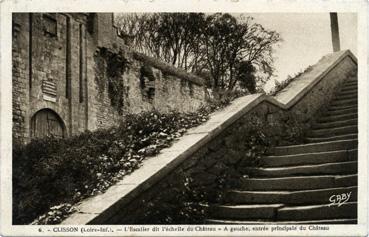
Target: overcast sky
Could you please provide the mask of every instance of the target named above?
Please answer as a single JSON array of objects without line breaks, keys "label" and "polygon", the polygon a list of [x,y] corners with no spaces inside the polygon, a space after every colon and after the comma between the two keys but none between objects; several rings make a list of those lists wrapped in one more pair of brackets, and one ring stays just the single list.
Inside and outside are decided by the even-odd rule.
[{"label": "overcast sky", "polygon": [[[308,66],[314,64],[323,56],[332,52],[331,34],[330,27],[330,18],[329,13],[315,13],[311,14],[299,13],[263,13],[261,14],[244,14],[253,17],[255,22],[262,24],[266,28],[279,32],[284,41],[280,43],[280,47],[276,49],[275,55],[276,79],[281,81],[285,79],[288,75],[292,75],[304,69]],[[341,45],[341,50],[346,49],[350,49],[354,55],[357,55],[357,15],[353,13],[338,13],[339,29]]]}]

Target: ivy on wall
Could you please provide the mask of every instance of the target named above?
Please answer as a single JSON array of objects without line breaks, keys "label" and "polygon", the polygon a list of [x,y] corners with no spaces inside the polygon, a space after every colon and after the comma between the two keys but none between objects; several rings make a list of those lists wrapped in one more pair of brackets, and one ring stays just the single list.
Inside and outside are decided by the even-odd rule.
[{"label": "ivy on wall", "polygon": [[111,52],[105,48],[101,48],[95,55],[95,65],[96,63],[95,72],[95,79],[98,89],[100,96],[104,94],[107,85],[107,90],[110,101],[111,106],[115,108],[120,116],[123,112],[124,98],[124,89],[123,74],[127,68],[128,64],[127,60],[118,52]]}]

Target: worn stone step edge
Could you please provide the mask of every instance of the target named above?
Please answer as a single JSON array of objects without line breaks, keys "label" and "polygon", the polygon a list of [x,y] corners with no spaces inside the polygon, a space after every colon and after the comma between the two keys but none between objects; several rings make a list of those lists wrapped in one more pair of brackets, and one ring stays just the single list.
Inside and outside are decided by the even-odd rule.
[{"label": "worn stone step edge", "polygon": [[344,90],[350,88],[357,88],[358,86],[358,84],[356,83],[352,83],[354,84],[344,84],[341,90]]},{"label": "worn stone step edge", "polygon": [[353,102],[340,103],[338,102],[330,104],[328,108],[328,111],[341,110],[352,108],[354,108],[358,106],[358,102],[352,101]]},{"label": "worn stone step edge", "polygon": [[347,126],[328,128],[318,128],[310,130],[307,135],[310,137],[326,137],[340,135],[356,133],[358,132],[358,125],[347,125]]},{"label": "worn stone step edge", "polygon": [[347,110],[353,109],[357,109],[358,105],[356,104],[348,104],[346,105],[330,105],[328,108],[327,113],[334,111],[337,112]]},{"label": "worn stone step edge", "polygon": [[208,213],[210,217],[215,218],[237,219],[250,220],[256,219],[273,220],[295,220],[293,221],[302,220],[327,219],[332,219],[347,218],[351,219],[357,218],[357,202],[348,202],[339,206],[330,204],[298,206],[286,206],[282,204],[254,205],[213,205],[209,207]]},{"label": "worn stone step edge", "polygon": [[324,116],[341,115],[347,114],[356,113],[358,112],[358,108],[357,107],[355,108],[349,108],[337,110],[328,110]]},{"label": "worn stone step edge", "polygon": [[262,167],[276,167],[280,166],[303,165],[328,163],[330,163],[357,160],[357,154],[358,152],[356,148],[351,150],[343,150],[335,151],[321,152],[301,154],[294,155],[274,156],[265,156],[260,159],[259,164]]},{"label": "worn stone step edge", "polygon": [[345,96],[349,95],[358,96],[358,89],[350,89],[348,90],[343,90],[339,92],[335,95],[335,98],[339,98],[339,96]]},{"label": "worn stone step edge", "polygon": [[336,94],[334,98],[331,100],[330,104],[336,102],[341,102],[341,103],[345,102],[349,102],[358,101],[358,97],[357,94],[338,94],[340,93]]},{"label": "worn stone step edge", "polygon": [[296,221],[276,221],[272,222],[269,220],[257,220],[253,221],[247,220],[248,221],[242,220],[231,220],[211,219],[207,219],[205,224],[230,225],[296,225],[317,224],[357,224],[357,219],[326,219],[318,220]]},{"label": "worn stone step edge", "polygon": [[352,133],[354,134],[347,134],[335,136],[329,137],[307,137],[306,140],[311,143],[321,142],[330,141],[348,140],[349,139],[356,139],[358,138],[358,134],[356,133]]},{"label": "worn stone step edge", "polygon": [[358,95],[357,93],[355,94],[337,94],[333,100],[334,102],[334,100],[345,99],[354,99],[358,100]]},{"label": "worn stone step edge", "polygon": [[321,142],[304,144],[298,145],[282,146],[278,146],[273,149],[271,149],[271,153],[275,155],[301,154],[317,152],[334,151],[341,150],[352,149],[356,148],[358,144],[358,140],[356,139],[351,139],[349,140],[331,141],[325,142]]},{"label": "worn stone step edge", "polygon": [[358,102],[358,98],[352,98],[348,99],[344,98],[338,98],[340,97],[333,99],[330,104],[331,105],[342,105],[349,104],[347,105],[353,104],[357,104]]},{"label": "worn stone step edge", "polygon": [[327,113],[334,112],[340,112],[345,111],[354,110],[356,109],[357,111],[358,105],[356,104],[353,104],[349,105],[333,105],[329,106],[327,111],[326,111]]},{"label": "worn stone step edge", "polygon": [[346,81],[343,85],[343,87],[352,86],[357,86],[358,85],[358,81],[354,80],[356,81]]},{"label": "worn stone step edge", "polygon": [[250,191],[230,190],[225,193],[224,202],[229,205],[236,204],[266,204],[281,203],[291,205],[325,204],[330,203],[333,197],[338,194],[344,194],[350,195],[347,199],[351,201],[357,201],[357,186],[351,186],[349,187],[338,187],[334,188],[306,190],[290,191]]},{"label": "worn stone step edge", "polygon": [[300,190],[317,189],[338,187],[349,186],[356,186],[358,181],[357,173],[353,175],[321,175],[285,177],[265,178],[251,178],[245,177],[240,179],[237,189],[242,190],[262,191],[269,190],[269,191],[276,190],[281,191]]},{"label": "worn stone step edge", "polygon": [[340,206],[328,204],[322,205],[305,206],[291,207],[283,207],[278,210],[276,220],[300,220],[323,219],[336,219],[347,218],[351,219],[357,218],[357,202],[347,202]]},{"label": "worn stone step edge", "polygon": [[349,161],[347,162],[329,163],[325,164],[309,165],[293,166],[283,167],[261,168],[246,168],[242,169],[242,171],[252,177],[283,177],[288,176],[309,175],[342,174],[356,174],[358,169],[357,161]]},{"label": "worn stone step edge", "polygon": [[209,206],[207,213],[213,218],[226,218],[235,219],[239,218],[250,219],[274,219],[277,213],[278,208],[282,208],[283,204],[267,204],[263,205],[213,205]]},{"label": "worn stone step edge", "polygon": [[354,90],[352,91],[343,91],[342,93],[342,91],[334,95],[336,96],[333,98],[348,97],[353,97],[357,98],[358,96],[358,90]]},{"label": "worn stone step edge", "polygon": [[358,85],[357,84],[355,85],[351,85],[343,86],[341,90],[339,91],[341,92],[350,91],[354,91],[356,90],[357,92],[358,88]]},{"label": "worn stone step edge", "polygon": [[351,113],[349,114],[337,115],[327,116],[323,116],[317,119],[318,124],[320,122],[322,122],[337,121],[351,119],[356,118],[357,120],[358,114],[356,113]]},{"label": "worn stone step edge", "polygon": [[318,129],[333,128],[340,127],[348,125],[357,125],[358,123],[358,119],[356,118],[352,119],[342,120],[341,121],[325,122],[315,123],[312,125],[312,129]]}]

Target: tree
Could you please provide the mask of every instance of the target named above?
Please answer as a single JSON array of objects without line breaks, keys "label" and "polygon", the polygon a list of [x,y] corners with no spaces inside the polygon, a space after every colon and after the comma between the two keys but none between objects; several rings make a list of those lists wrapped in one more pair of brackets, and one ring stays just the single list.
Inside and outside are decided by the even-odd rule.
[{"label": "tree", "polygon": [[248,61],[242,61],[238,66],[238,71],[237,80],[239,81],[240,85],[240,87],[245,88],[251,93],[255,93],[256,91],[256,79],[254,74],[255,72],[256,71],[254,66]]},{"label": "tree", "polygon": [[208,83],[214,92],[230,91],[237,87],[248,86],[253,91],[250,80],[256,80],[264,82],[273,74],[273,46],[281,40],[278,32],[267,30],[261,25],[256,23],[250,17],[240,20],[229,14],[218,13],[207,15],[200,13],[154,13],[152,14],[133,14],[124,16],[119,22],[121,30],[134,37],[133,44],[134,49],[141,52],[160,59],[175,66],[201,75],[204,70],[211,77]]},{"label": "tree", "polygon": [[206,22],[206,29],[203,38],[203,46],[206,56],[208,67],[213,79],[213,88],[215,91],[228,90],[233,90],[241,77],[234,76],[241,73],[239,71],[241,61],[246,61],[251,65],[262,72],[267,73],[270,78],[274,69],[272,65],[273,61],[272,53],[274,44],[280,40],[279,34],[274,31],[265,30],[260,24],[252,23],[250,18],[243,22],[238,22],[236,18],[228,14],[223,14],[217,13],[207,17]]},{"label": "tree", "polygon": [[204,14],[200,13],[156,13],[152,14],[130,14],[118,15],[116,22],[119,26],[120,31],[122,31],[124,35],[131,35],[135,38],[133,46],[136,50],[161,59],[168,63],[186,70],[193,71],[199,64],[199,60],[201,60],[199,42],[199,37],[204,24]]}]

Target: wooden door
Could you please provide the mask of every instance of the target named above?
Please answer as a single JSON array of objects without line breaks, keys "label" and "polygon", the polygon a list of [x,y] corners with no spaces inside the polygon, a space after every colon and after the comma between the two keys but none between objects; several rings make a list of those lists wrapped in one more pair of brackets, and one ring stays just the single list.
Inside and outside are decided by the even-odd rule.
[{"label": "wooden door", "polygon": [[58,115],[54,112],[53,111],[48,109],[44,109],[37,112],[33,117],[31,121],[31,137],[34,138],[53,137],[60,138],[64,137],[64,125],[62,121]]}]

